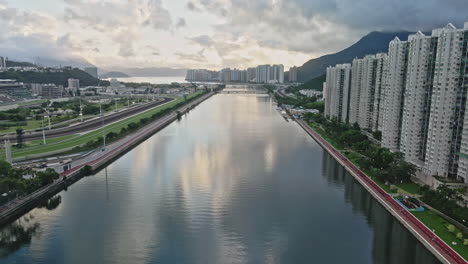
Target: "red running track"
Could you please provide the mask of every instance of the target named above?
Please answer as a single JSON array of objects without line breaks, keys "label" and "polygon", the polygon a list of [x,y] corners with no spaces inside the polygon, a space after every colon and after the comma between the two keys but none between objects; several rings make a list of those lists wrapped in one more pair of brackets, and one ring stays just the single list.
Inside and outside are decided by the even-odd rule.
[{"label": "red running track", "polygon": [[304,129],[336,159],[346,166],[350,171],[363,185],[367,185],[368,189],[376,196],[387,205],[387,209],[392,211],[399,216],[401,220],[405,222],[407,228],[411,228],[426,244],[424,245],[431,247],[430,250],[441,261],[445,260],[446,263],[464,264],[468,262],[429,229],[413,215],[405,209],[378,185],[331,145],[302,120],[296,120],[300,125]]}]

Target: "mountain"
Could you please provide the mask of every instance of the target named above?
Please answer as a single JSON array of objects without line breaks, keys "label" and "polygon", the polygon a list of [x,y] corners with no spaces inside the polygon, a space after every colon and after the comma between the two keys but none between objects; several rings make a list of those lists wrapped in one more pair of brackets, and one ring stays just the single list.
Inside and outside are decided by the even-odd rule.
[{"label": "mountain", "polygon": [[68,79],[70,78],[79,79],[81,87],[89,86],[104,85],[109,85],[109,82],[97,79],[93,77],[87,73],[77,68],[73,68],[71,69],[65,69],[61,72],[40,72],[26,71],[22,72],[18,71],[6,71],[0,72],[0,79],[12,79],[16,80],[20,82],[29,83],[40,83],[44,84],[53,83],[57,85],[62,85],[67,88],[68,84]]},{"label": "mountain", "polygon": [[77,68],[94,67],[94,65],[90,63],[86,60],[82,58],[78,57],[72,58],[53,58],[38,57],[34,58],[34,64],[41,66],[50,67],[70,66],[71,67]]},{"label": "mountain", "polygon": [[126,78],[131,76],[127,74],[122,72],[115,71],[111,71],[104,74],[100,74],[100,76],[99,77],[103,79],[114,78]]},{"label": "mountain", "polygon": [[316,77],[323,75],[326,71],[327,66],[343,63],[351,63],[354,58],[361,58],[369,54],[373,54],[388,51],[389,42],[396,37],[400,38],[402,40],[406,40],[408,36],[414,32],[372,32],[367,35],[351,46],[337,53],[325,55],[316,59],[312,59],[308,61],[298,69],[298,82],[305,82]]},{"label": "mountain", "polygon": [[6,62],[6,66],[9,67],[35,67],[36,65],[32,63],[28,62],[13,61],[7,60]]}]

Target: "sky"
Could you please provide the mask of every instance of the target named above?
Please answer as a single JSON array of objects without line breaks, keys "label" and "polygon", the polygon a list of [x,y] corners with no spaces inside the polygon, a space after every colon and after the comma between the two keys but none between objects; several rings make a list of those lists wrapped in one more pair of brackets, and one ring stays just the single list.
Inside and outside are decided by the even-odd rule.
[{"label": "sky", "polygon": [[450,22],[459,27],[468,19],[468,0],[0,0],[0,56],[6,56],[11,59],[33,61],[38,58],[85,60],[101,68],[109,69],[139,67],[199,68],[216,69],[227,67],[244,68],[261,64],[284,64],[286,68],[296,65],[301,65],[309,59],[338,51],[349,46],[371,31],[418,31],[429,31],[433,28],[443,26]]}]

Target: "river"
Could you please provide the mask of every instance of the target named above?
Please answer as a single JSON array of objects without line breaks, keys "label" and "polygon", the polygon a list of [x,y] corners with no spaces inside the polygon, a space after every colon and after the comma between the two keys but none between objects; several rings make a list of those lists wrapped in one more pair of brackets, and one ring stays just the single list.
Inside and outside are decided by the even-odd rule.
[{"label": "river", "polygon": [[262,96],[220,94],[210,98],[176,122],[154,135],[95,175],[84,178],[59,194],[47,204],[35,209],[1,230],[0,263],[274,263],[330,263],[429,264],[438,262],[408,231],[384,209],[332,158],[295,123],[285,121],[278,112],[270,97]]}]

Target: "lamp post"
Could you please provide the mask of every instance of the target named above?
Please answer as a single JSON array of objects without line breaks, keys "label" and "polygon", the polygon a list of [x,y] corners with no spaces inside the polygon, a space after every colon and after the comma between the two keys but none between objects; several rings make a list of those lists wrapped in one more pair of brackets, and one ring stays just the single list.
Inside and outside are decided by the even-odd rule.
[{"label": "lamp post", "polygon": [[50,115],[50,107],[53,103],[54,102],[50,102],[48,105],[47,109],[48,119],[48,127],[49,131],[51,130],[51,126]]},{"label": "lamp post", "polygon": [[102,111],[102,102],[100,102],[100,113],[101,119],[102,129],[103,145],[103,150],[105,149],[106,145],[105,132],[104,121],[104,117]]},{"label": "lamp post", "polygon": [[83,112],[82,111],[83,109],[81,97],[80,95],[80,107],[79,105],[80,109],[80,115],[79,113],[80,117],[81,122],[83,122]]},{"label": "lamp post", "polygon": [[44,146],[46,143],[45,133],[44,120],[45,116],[43,116],[42,123],[42,127],[43,141]]}]

